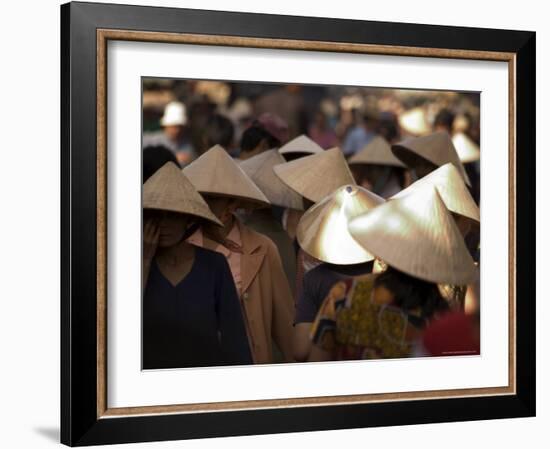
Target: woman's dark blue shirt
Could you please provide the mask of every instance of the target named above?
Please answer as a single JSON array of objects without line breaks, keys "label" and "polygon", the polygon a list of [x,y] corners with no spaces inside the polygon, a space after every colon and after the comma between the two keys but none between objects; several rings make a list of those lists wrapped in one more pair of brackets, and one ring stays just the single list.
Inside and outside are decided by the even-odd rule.
[{"label": "woman's dark blue shirt", "polygon": [[142,311],[143,327],[143,369],[152,369],[228,365],[251,364],[252,360],[241,308],[232,276],[225,257],[218,253],[195,246],[195,256],[193,265],[186,277],[174,287],[162,274],[155,259],[152,262],[148,280],[144,294]]}]

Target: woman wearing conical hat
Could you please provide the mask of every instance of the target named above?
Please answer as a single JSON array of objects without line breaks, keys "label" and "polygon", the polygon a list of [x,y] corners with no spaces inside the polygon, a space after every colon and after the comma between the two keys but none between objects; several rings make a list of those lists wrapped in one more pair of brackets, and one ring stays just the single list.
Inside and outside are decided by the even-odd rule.
[{"label": "woman wearing conical hat", "polygon": [[470,181],[461,162],[451,139],[448,133],[444,131],[439,131],[425,136],[408,138],[391,146],[392,153],[415,173],[417,178],[420,179],[439,167],[447,163],[452,163],[458,170],[467,185],[470,186]]},{"label": "woman wearing conical hat", "polygon": [[255,363],[273,363],[272,340],[278,346],[286,361],[292,361],[292,321],[293,299],[277,247],[269,238],[253,230],[242,223],[235,214],[237,209],[253,209],[257,207],[269,207],[269,201],[262,192],[221,146],[216,145],[184,169],[184,173],[203,196],[213,212],[222,223],[222,227],[206,226],[194,233],[187,241],[219,252],[225,256],[229,264],[241,303],[253,356]]},{"label": "woman wearing conical hat", "polygon": [[168,162],[148,179],[143,186],[143,213],[144,217],[143,252],[143,313],[142,317],[143,337],[143,369],[179,368],[183,367],[248,364],[252,362],[245,326],[230,270],[225,259],[216,253],[187,243],[185,239],[197,220],[209,222],[216,226],[221,225],[202,198],[173,162]]},{"label": "woman wearing conical hat", "polygon": [[[277,150],[282,159],[277,165],[284,163],[286,161],[290,161],[317,154],[323,153],[324,149],[307,136],[302,134],[288,142]],[[290,207],[286,207],[281,217],[281,221],[288,234],[289,238],[294,242],[296,227],[298,222],[303,212],[304,207],[300,195],[291,189],[279,179],[279,177],[273,174],[273,168],[272,166],[270,180],[274,175],[276,184],[281,187],[281,184],[293,193],[299,198],[299,206]],[[295,198],[292,202],[296,202]]]},{"label": "woman wearing conical hat", "polygon": [[381,137],[376,136],[360,151],[347,160],[357,184],[385,198],[388,198],[403,189],[405,185],[405,165],[392,154],[391,148],[387,141]]},{"label": "woman wearing conical hat", "polygon": [[360,274],[371,273],[373,266],[373,256],[355,241],[349,233],[348,224],[350,220],[367,212],[383,202],[382,198],[358,186],[349,185],[341,187],[309,209],[300,220],[297,233],[298,242],[303,251],[323,263],[305,273],[301,293],[297,299],[294,332],[294,344],[295,358],[299,361],[307,361],[311,347],[311,341],[309,337],[311,326],[323,301],[333,285],[337,282]]},{"label": "woman wearing conical hat", "polygon": [[425,326],[439,314],[445,313],[447,306],[437,287],[438,283],[466,284],[475,279],[476,269],[456,225],[436,189],[422,189],[410,195],[383,203],[365,214],[351,220],[348,228],[351,235],[363,248],[382,260],[389,266],[382,274],[371,274],[337,283],[331,290],[322,305],[311,331],[313,345],[309,360],[380,358],[396,358],[410,356]]},{"label": "woman wearing conical hat", "polygon": [[[391,198],[401,198],[423,189],[430,189],[435,187],[440,195],[444,204],[451,214],[463,237],[470,252],[475,260],[479,261],[479,233],[480,211],[458,170],[453,164],[447,163],[411,185]],[[467,289],[467,285],[457,285],[441,284],[440,288],[444,297],[456,308],[463,308]]]},{"label": "woman wearing conical hat", "polygon": [[[333,148],[328,150],[275,166],[273,170],[280,180],[303,198],[305,210],[332,193],[338,188],[347,185],[356,185],[342,151],[338,148]],[[295,293],[299,298],[304,274],[310,269],[316,267],[320,262],[300,249],[297,255],[297,271]],[[303,212],[299,212],[288,216],[284,226],[291,239],[295,239],[297,226]],[[291,217],[295,221],[290,221]]]},{"label": "woman wearing conical hat", "polygon": [[280,254],[288,281],[293,288],[296,276],[296,255],[293,241],[289,236],[282,225],[283,217],[291,213],[303,210],[303,201],[301,196],[286,185],[276,176],[273,170],[274,166],[285,162],[284,158],[277,149],[271,149],[243,161],[239,165],[243,170],[264,194],[271,204],[271,208],[257,208],[240,215],[244,224],[256,231],[269,237],[276,245]]}]

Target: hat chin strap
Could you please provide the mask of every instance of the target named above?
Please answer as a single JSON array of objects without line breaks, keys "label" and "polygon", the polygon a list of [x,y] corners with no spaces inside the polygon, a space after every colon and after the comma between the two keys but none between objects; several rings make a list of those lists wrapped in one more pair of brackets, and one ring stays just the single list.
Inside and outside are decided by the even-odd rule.
[{"label": "hat chin strap", "polygon": [[200,226],[200,222],[199,221],[195,221],[190,225],[188,226],[180,240],[179,239],[178,244],[186,240],[198,230]]}]

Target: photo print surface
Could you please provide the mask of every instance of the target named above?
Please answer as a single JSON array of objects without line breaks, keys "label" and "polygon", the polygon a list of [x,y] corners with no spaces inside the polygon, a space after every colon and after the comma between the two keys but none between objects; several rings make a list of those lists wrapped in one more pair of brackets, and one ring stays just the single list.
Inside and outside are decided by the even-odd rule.
[{"label": "photo print surface", "polygon": [[156,369],[399,358],[476,356],[480,354],[480,244],[480,93],[427,90],[155,78],[142,78],[142,220],[142,369]]}]

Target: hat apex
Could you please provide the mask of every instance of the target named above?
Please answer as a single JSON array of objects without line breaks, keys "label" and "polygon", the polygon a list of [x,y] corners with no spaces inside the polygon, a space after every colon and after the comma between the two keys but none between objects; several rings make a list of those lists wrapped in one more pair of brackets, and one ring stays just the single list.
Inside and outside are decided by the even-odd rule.
[{"label": "hat apex", "polygon": [[346,265],[364,263],[373,260],[374,256],[362,247],[349,233],[348,226],[350,220],[367,212],[384,202],[384,199],[360,186],[347,185],[338,188],[333,193],[314,205],[303,215],[298,224],[297,231],[297,240],[303,250],[315,258],[324,262],[339,265]]},{"label": "hat apex", "polygon": [[215,145],[187,166],[183,168],[183,172],[189,179],[194,186],[200,193],[230,197],[241,199],[256,206],[266,206],[270,204],[269,201],[262,192],[222,146]]},{"label": "hat apex", "polygon": [[306,135],[302,134],[303,135],[298,136],[279,148],[279,152],[282,154],[297,153],[304,153],[313,154],[320,153],[324,151],[324,149]]},{"label": "hat apex", "polygon": [[162,210],[191,215],[203,218],[222,226],[222,224],[211,211],[206,203],[187,178],[183,175],[178,167],[172,162],[167,162],[144,183],[143,188],[143,194],[142,207],[145,209],[153,209]]}]

